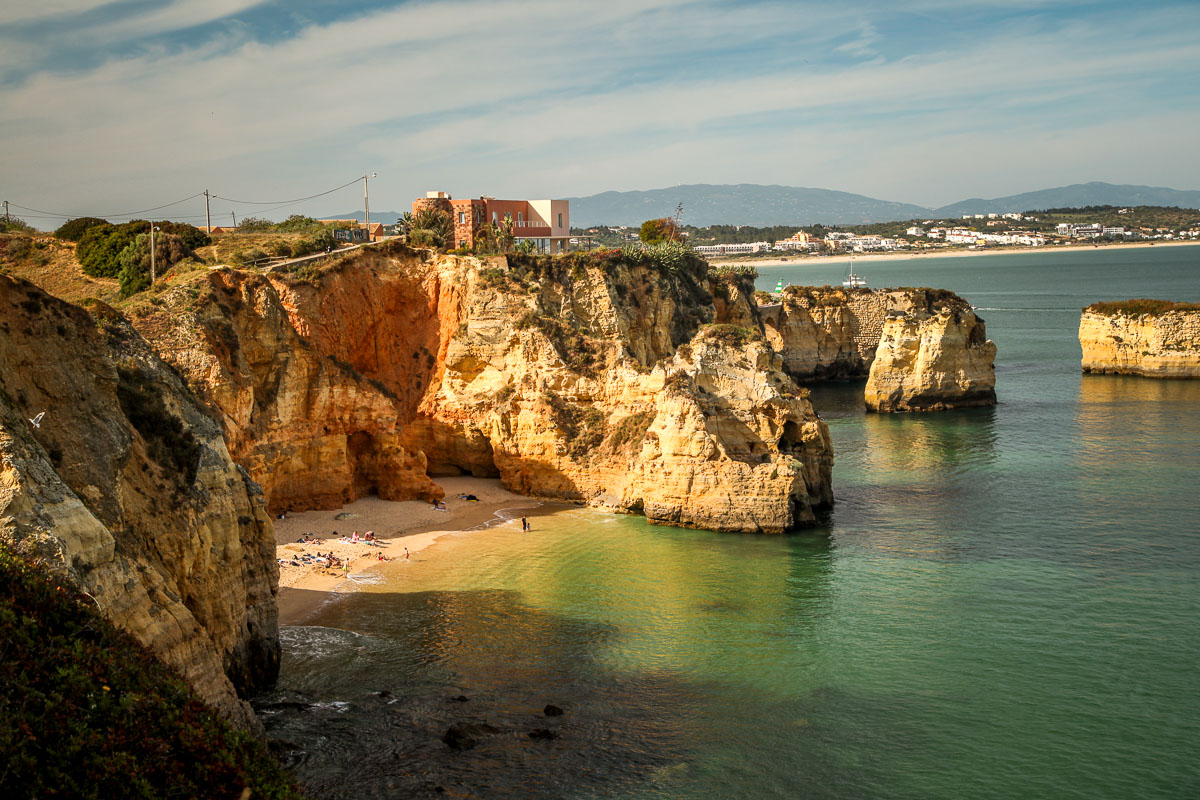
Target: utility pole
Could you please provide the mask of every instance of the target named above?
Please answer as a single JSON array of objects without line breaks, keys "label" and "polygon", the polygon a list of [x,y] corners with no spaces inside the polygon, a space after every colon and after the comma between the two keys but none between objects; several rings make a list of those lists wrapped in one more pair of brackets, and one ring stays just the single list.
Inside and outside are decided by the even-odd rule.
[{"label": "utility pole", "polygon": [[8,200],[3,201],[5,221],[6,225],[10,222],[9,205]]},{"label": "utility pole", "polygon": [[376,177],[376,173],[372,172],[369,176],[365,175],[363,176],[364,188],[364,204],[365,222],[367,233],[367,240],[370,241],[370,226],[369,207],[368,184],[368,177],[372,178]]},{"label": "utility pole", "polygon": [[211,235],[211,221],[209,200],[210,198],[209,191],[206,189],[204,193],[206,205],[206,223],[207,233]]},{"label": "utility pole", "polygon": [[236,217],[236,213],[231,211],[231,215],[233,220],[233,227],[236,228],[237,226]]},{"label": "utility pole", "polygon": [[152,221],[150,223],[150,244],[151,266],[151,285],[152,287],[156,279],[155,248],[154,234],[157,229]]}]

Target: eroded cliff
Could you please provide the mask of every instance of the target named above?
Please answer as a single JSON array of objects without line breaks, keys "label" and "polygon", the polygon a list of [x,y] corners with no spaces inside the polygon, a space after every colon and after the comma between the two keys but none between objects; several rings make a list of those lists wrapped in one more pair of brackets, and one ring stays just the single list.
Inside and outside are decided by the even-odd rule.
[{"label": "eroded cliff", "polygon": [[881,289],[788,286],[779,302],[762,308],[767,341],[782,357],[785,370],[800,382],[830,378],[868,378],[863,397],[868,408],[877,412],[933,410],[995,404],[994,371],[995,345],[986,338],[985,326],[963,299],[949,291],[911,288]]},{"label": "eroded cliff", "polygon": [[261,730],[243,698],[275,680],[279,658],[275,598],[278,576],[271,525],[257,487],[229,456],[220,428],[197,403],[179,376],[159,360],[136,331],[103,305],[93,314],[45,294],[32,284],[0,276],[0,531],[4,543],[64,574],[90,594],[103,613],[180,671],[203,698],[246,729]]},{"label": "eroded cliff", "polygon": [[[247,454],[292,448],[292,462],[312,463],[335,475],[355,474],[348,460],[354,448],[308,459],[327,427],[311,411],[325,391],[311,370],[301,373],[267,410],[279,423],[255,427],[260,408],[229,393],[230,375],[280,375],[280,368],[248,369],[237,365],[249,330],[264,343],[263,354],[278,361],[281,341],[339,367],[352,379],[359,406],[334,404],[338,436],[365,435],[375,475],[398,475],[394,496],[420,496],[431,487],[424,473],[499,476],[512,490],[644,513],[651,521],[726,530],[778,532],[813,520],[815,511],[830,504],[831,447],[826,427],[764,340],[749,278],[710,276],[699,259],[635,263],[619,253],[564,258],[518,257],[487,259],[436,255],[388,243],[299,276],[274,274],[265,279],[231,271],[209,276],[162,296],[162,306],[139,313],[134,322],[204,395],[221,408],[230,442],[247,442]],[[284,505],[271,459],[250,457],[245,466],[267,489],[273,509]],[[346,494],[287,492],[289,506],[332,505]],[[195,336],[207,317],[227,336]],[[289,382],[255,379],[271,388]]]},{"label": "eroded cliff", "polygon": [[908,296],[910,307],[889,309],[863,394],[868,410],[884,412],[929,411],[991,405],[996,403],[994,362],[996,354],[996,345],[987,339],[984,321],[976,316],[968,304],[952,292],[913,289]]},{"label": "eroded cliff", "polygon": [[1098,303],[1084,309],[1080,319],[1079,338],[1082,351],[1082,369],[1084,373],[1107,373],[1136,375],[1159,378],[1200,378],[1200,306],[1152,300],[1133,300],[1122,303]]}]

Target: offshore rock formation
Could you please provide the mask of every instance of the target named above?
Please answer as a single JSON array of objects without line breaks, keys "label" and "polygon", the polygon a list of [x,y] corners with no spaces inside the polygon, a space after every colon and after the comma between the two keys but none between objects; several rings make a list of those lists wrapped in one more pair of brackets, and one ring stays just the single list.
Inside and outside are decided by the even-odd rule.
[{"label": "offshore rock formation", "polygon": [[1133,300],[1122,303],[1097,303],[1083,310],[1078,333],[1082,351],[1082,369],[1084,373],[1107,373],[1136,375],[1159,378],[1200,378],[1200,306],[1148,300]]},{"label": "offshore rock formation", "polygon": [[782,302],[763,315],[767,340],[783,358],[785,370],[797,380],[832,378],[866,377],[875,358],[888,308],[909,305],[904,291],[886,292],[867,289],[843,289],[832,287],[805,287],[789,286],[784,290]]},{"label": "offshore rock formation", "polygon": [[950,291],[906,288],[882,290],[792,286],[785,289],[781,303],[763,307],[766,339],[782,358],[785,370],[800,382],[814,379],[868,377],[864,398],[869,409],[877,411],[935,410],[994,404],[994,344],[986,339],[984,321],[976,317],[968,304]]},{"label": "offshore rock formation", "polygon": [[997,346],[986,337],[984,321],[976,316],[968,304],[952,293],[927,290],[914,290],[909,293],[910,308],[889,310],[864,393],[867,409],[874,411],[928,411],[996,404],[994,362]]},{"label": "offshore rock formation", "polygon": [[70,578],[92,597],[105,614],[178,670],[207,701],[243,727],[262,731],[243,697],[273,682],[279,659],[275,598],[278,576],[271,525],[256,486],[230,458],[218,426],[198,405],[184,384],[112,310],[98,305],[95,315],[49,296],[31,284],[0,276],[0,531],[0,540]]},{"label": "offshore rock formation", "polygon": [[[498,476],[514,491],[643,513],[650,521],[723,530],[779,532],[813,520],[815,511],[830,504],[832,451],[826,427],[765,342],[749,277],[708,277],[706,264],[690,257],[668,264],[630,263],[619,252],[567,258],[438,256],[392,243],[362,251],[301,277],[273,273],[268,280],[233,272],[206,276],[163,297],[163,310],[135,318],[135,323],[222,413],[230,442],[251,441],[246,452],[292,449],[287,464],[306,463],[322,436],[362,436],[373,472],[364,486],[396,496],[421,496],[433,491],[424,473]],[[248,417],[231,414],[232,398],[221,399],[229,376],[245,372],[236,362],[250,330],[263,344],[263,360],[278,365],[281,342],[357,378],[328,412],[312,413],[331,392],[311,368],[286,379],[259,381],[273,391],[268,409],[280,423],[253,428],[263,408],[251,405]],[[267,487],[273,509],[283,507],[272,459],[247,460],[247,469]],[[328,450],[310,462],[336,475],[355,474],[351,448]],[[292,481],[286,504],[295,508],[341,502],[335,492],[315,491],[303,496],[303,481]],[[194,322],[173,323],[187,313],[214,319],[227,338],[190,335]],[[223,285],[234,286],[243,303],[223,299]],[[288,424],[318,417],[340,421],[340,429],[321,422]],[[277,366],[251,373],[288,374]]]}]

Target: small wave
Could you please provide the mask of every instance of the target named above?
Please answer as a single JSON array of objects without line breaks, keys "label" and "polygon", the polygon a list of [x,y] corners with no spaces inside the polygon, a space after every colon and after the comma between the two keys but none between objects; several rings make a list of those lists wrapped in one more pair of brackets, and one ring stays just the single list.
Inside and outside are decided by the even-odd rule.
[{"label": "small wave", "polygon": [[284,648],[298,655],[309,657],[325,657],[345,652],[349,648],[359,647],[366,643],[367,637],[348,631],[320,626],[285,626],[280,629],[280,640]]}]

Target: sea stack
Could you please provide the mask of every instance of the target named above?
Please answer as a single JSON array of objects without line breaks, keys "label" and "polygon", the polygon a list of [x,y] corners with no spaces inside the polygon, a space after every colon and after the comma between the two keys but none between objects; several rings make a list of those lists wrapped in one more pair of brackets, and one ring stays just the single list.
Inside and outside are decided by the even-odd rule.
[{"label": "sea stack", "polygon": [[986,337],[985,323],[963,299],[950,292],[933,290],[917,290],[910,293],[908,307],[890,308],[870,370],[864,396],[867,409],[879,412],[930,411],[992,405],[996,403],[994,363],[997,346]]},{"label": "sea stack", "polygon": [[1156,378],[1200,378],[1200,304],[1177,303],[1163,300],[1134,299],[1120,302],[1099,302],[1082,309],[1078,335],[1082,351],[1082,372],[1087,373],[1125,374]]}]

